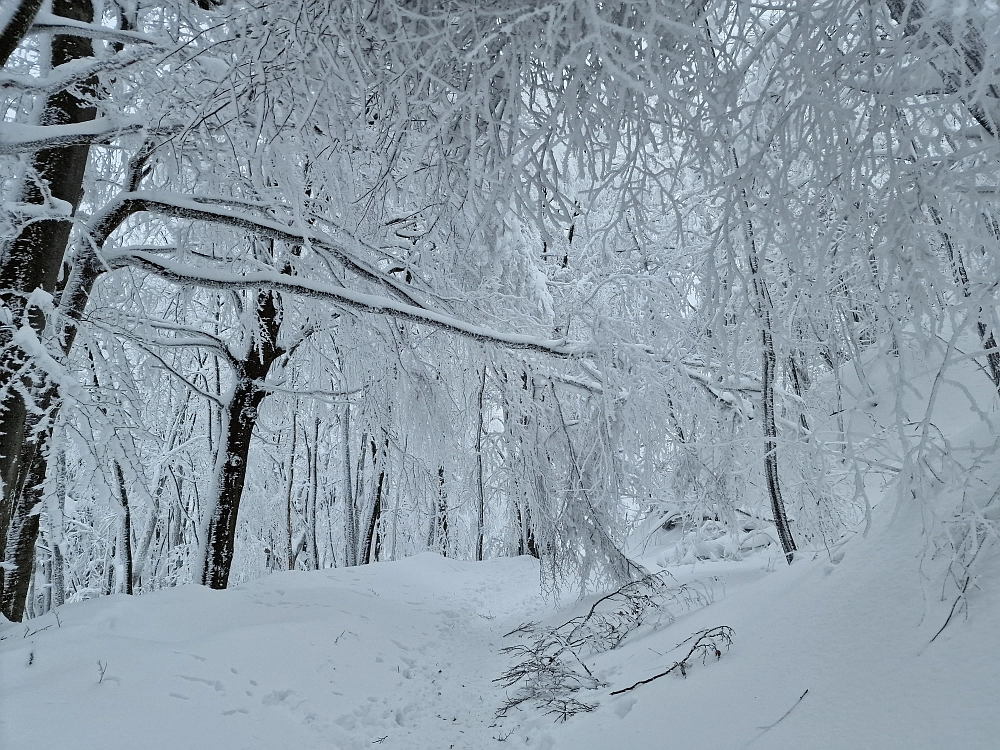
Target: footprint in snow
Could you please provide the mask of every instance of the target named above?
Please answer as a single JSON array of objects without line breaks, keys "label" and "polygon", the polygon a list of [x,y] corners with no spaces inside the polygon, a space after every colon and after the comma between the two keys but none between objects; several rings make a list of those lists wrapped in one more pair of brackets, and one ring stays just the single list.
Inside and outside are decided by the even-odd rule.
[{"label": "footprint in snow", "polygon": [[214,688],[218,692],[225,692],[224,686],[221,681],[202,678],[180,674],[176,676],[189,681],[197,682],[206,684]]},{"label": "footprint in snow", "polygon": [[266,706],[272,706],[284,703],[287,699],[295,694],[294,691],[289,689],[289,690],[274,691],[264,696],[261,700],[262,704]]}]

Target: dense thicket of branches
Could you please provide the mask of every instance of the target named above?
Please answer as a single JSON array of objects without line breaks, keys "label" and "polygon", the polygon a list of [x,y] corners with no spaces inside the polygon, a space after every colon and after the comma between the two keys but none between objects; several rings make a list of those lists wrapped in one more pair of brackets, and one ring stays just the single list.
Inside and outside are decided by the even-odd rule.
[{"label": "dense thicket of branches", "polygon": [[[4,14],[0,167],[3,318],[0,327],[2,610],[13,620],[98,593],[146,591],[194,579],[218,588],[272,570],[361,564],[429,549],[464,557],[527,553],[540,557],[549,583],[624,581],[643,573],[623,552],[623,537],[650,510],[685,528],[694,555],[708,542],[734,556],[744,547],[717,540],[773,537],[786,557],[832,542],[866,513],[865,474],[885,470],[916,496],[974,480],[935,438],[929,416],[897,397],[876,435],[857,428],[876,372],[906,383],[920,359],[901,355],[920,348],[941,372],[975,363],[997,394],[1000,368],[995,336],[997,259],[997,7],[982,0],[951,7],[930,0],[761,3],[689,0],[506,2],[230,2],[56,0],[50,14],[26,0]],[[969,494],[950,520],[955,547],[969,562],[988,533]],[[992,406],[969,393],[985,421]]]}]

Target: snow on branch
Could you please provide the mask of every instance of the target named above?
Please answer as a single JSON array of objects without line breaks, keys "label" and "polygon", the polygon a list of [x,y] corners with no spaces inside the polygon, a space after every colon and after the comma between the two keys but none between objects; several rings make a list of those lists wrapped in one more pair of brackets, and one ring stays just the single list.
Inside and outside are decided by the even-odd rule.
[{"label": "snow on branch", "polygon": [[14,90],[32,93],[50,93],[61,90],[86,79],[98,73],[123,69],[139,61],[149,53],[148,48],[139,48],[133,47],[109,58],[77,60],[54,68],[49,75],[41,77],[12,74],[0,75],[0,89]]},{"label": "snow on branch", "polygon": [[135,132],[143,129],[143,123],[132,120],[102,118],[91,121],[64,125],[51,125],[41,126],[12,123],[5,123],[0,131],[0,154],[28,153],[48,148],[59,148],[73,145],[106,142],[123,134]]},{"label": "snow on branch", "polygon": [[[326,235],[315,231],[302,231],[274,220],[238,211],[219,205],[220,198],[215,196],[193,199],[172,194],[142,191],[123,194],[103,213],[117,217],[144,211],[170,216],[227,225],[250,231],[258,235],[294,244],[319,247],[335,255],[346,269],[385,288],[408,305],[425,307],[412,288],[382,272]],[[101,246],[116,225],[97,231],[96,243]],[[230,199],[232,205],[249,205],[239,199]]]},{"label": "snow on branch", "polygon": [[110,28],[96,24],[83,22],[52,14],[42,12],[37,14],[30,33],[50,32],[65,35],[78,36],[128,44],[135,43],[164,47],[173,45],[171,40],[158,38],[140,32]]},{"label": "snow on branch", "polygon": [[[482,342],[562,357],[583,358],[595,354],[592,344],[565,338],[551,339],[523,334],[507,333],[472,324],[457,317],[431,308],[407,285],[384,273],[325,234],[313,230],[307,231],[222,205],[223,196],[190,197],[151,191],[124,192],[93,219],[91,233],[96,248],[102,247],[112,232],[129,216],[142,211],[174,217],[226,225],[285,242],[321,248],[335,255],[346,269],[381,286],[396,299],[273,272],[236,273],[178,263],[163,257],[162,250],[127,248],[103,251],[100,260],[107,268],[137,267],[178,283],[230,290],[260,288],[320,299],[364,312],[386,315],[430,326]],[[744,410],[743,398],[730,392],[729,382],[714,382],[708,390],[719,400]],[[683,363],[672,362],[687,376],[704,385],[707,376],[698,369]],[[253,204],[237,198],[227,200],[230,204],[249,208]],[[595,384],[581,382],[571,384],[593,392]],[[651,348],[640,346],[640,350],[653,357],[660,358]],[[739,389],[754,390],[738,384]]]},{"label": "snow on branch", "polygon": [[109,251],[102,256],[110,268],[129,266],[141,269],[173,282],[223,290],[242,290],[250,288],[259,288],[322,300],[368,313],[381,314],[430,326],[482,342],[498,344],[508,348],[532,350],[563,357],[582,356],[589,351],[588,345],[563,338],[549,339],[524,334],[506,333],[474,325],[455,317],[380,296],[275,272],[252,272],[243,274],[204,268],[194,268],[143,252],[128,253]]}]

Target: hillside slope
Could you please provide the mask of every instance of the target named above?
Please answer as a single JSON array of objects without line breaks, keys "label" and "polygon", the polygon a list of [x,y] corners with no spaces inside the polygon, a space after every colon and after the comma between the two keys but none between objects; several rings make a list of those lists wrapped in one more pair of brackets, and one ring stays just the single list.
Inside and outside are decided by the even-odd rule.
[{"label": "hillside slope", "polygon": [[[493,715],[505,692],[491,682],[510,662],[498,652],[503,633],[533,615],[557,623],[579,611],[580,605],[554,613],[538,597],[537,566],[527,557],[466,564],[430,555],[354,569],[280,574],[222,593],[191,585],[133,599],[119,596],[64,606],[56,626],[54,615],[0,630],[0,744],[4,747],[151,748],[427,748],[547,747],[583,750],[656,747],[715,748],[995,748],[1000,733],[997,619],[1000,600],[995,591],[979,591],[967,619],[957,618],[931,643],[949,610],[921,569],[921,546],[893,541],[913,538],[913,519],[899,518],[867,539],[852,539],[830,560],[803,560],[788,568],[759,557],[741,562],[704,563],[676,570],[678,577],[706,581],[717,601],[660,629],[636,632],[619,648],[587,660],[607,688],[587,692],[599,708],[560,724],[529,706],[495,723]],[[613,698],[607,694],[672,664],[672,647],[696,630],[724,624],[735,629],[734,646],[717,661],[692,665],[686,678],[672,675]]]}]

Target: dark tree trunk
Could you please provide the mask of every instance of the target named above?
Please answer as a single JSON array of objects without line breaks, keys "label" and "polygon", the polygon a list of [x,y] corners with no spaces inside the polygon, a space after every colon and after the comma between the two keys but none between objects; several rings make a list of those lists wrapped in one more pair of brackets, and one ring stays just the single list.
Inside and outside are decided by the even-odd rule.
[{"label": "dark tree trunk", "polygon": [[6,27],[0,29],[0,67],[4,66],[15,49],[27,35],[36,16],[41,7],[43,0],[19,0],[17,7]]},{"label": "dark tree trunk", "polygon": [[292,505],[294,485],[294,466],[297,441],[297,410],[298,404],[296,400],[296,409],[292,414],[291,444],[289,454],[289,474],[286,487],[285,500],[285,551],[287,570],[292,570],[295,566],[295,555],[293,538]]},{"label": "dark tree trunk", "polygon": [[[788,374],[790,378],[795,395],[801,400],[808,382],[808,375],[800,363],[800,356],[793,354],[788,357]],[[808,435],[809,431],[809,424],[805,413],[800,406],[799,420],[805,434]]]},{"label": "dark tree trunk", "polygon": [[438,468],[438,488],[434,514],[432,520],[429,544],[430,548],[439,547],[443,556],[448,557],[449,545],[448,500],[445,485],[445,471],[443,466]]},{"label": "dark tree trunk", "polygon": [[246,358],[236,364],[234,391],[224,409],[223,429],[216,462],[216,496],[214,505],[209,505],[210,515],[207,526],[201,583],[215,589],[227,588],[234,553],[239,507],[244,486],[252,435],[257,420],[259,408],[266,394],[259,384],[264,380],[273,362],[285,352],[276,343],[282,315],[274,293],[258,293],[256,309],[258,328],[261,332]]},{"label": "dark tree trunk", "polygon": [[476,445],[477,475],[477,521],[475,558],[478,562],[483,560],[484,533],[485,527],[485,497],[483,455],[484,413],[484,398],[486,386],[487,369],[484,363],[478,399],[478,412]]},{"label": "dark tree trunk", "polygon": [[749,245],[749,261],[757,314],[761,325],[762,387],[762,428],[765,449],[764,464],[765,479],[777,532],[786,560],[790,564],[797,549],[790,528],[781,491],[778,457],[777,430],[774,400],[777,360],[773,336],[772,305],[770,294],[762,274],[752,226],[747,218],[747,230]]},{"label": "dark tree trunk", "polygon": [[381,470],[379,474],[374,495],[374,502],[365,537],[365,556],[364,563],[369,564],[378,560],[379,554],[379,542],[378,527],[382,510],[382,494],[385,476],[385,471]]},{"label": "dark tree trunk", "polygon": [[124,475],[120,465],[115,461],[115,472],[118,485],[120,501],[124,512],[121,530],[121,538],[119,544],[120,553],[123,558],[123,572],[122,589],[124,594],[133,595],[133,565],[131,512]]},{"label": "dark tree trunk", "polygon": [[382,513],[383,490],[385,482],[389,440],[386,436],[380,456],[375,454],[376,448],[374,442],[372,443],[373,455],[373,469],[379,473],[374,493],[372,510],[366,532],[364,544],[365,556],[364,563],[369,564],[379,559],[380,543],[378,528]]},{"label": "dark tree trunk", "polygon": [[60,546],[61,542],[53,538],[52,547],[52,607],[58,607],[65,603],[65,566],[64,557]]},{"label": "dark tree trunk", "polygon": [[342,436],[344,496],[344,511],[345,555],[344,562],[345,566],[349,567],[357,565],[358,561],[358,525],[356,514],[354,488],[352,482],[350,447],[350,403],[345,405],[344,415],[341,420]]},{"label": "dark tree trunk", "polygon": [[320,561],[317,538],[319,485],[318,478],[319,453],[318,448],[320,420],[314,417],[313,441],[310,456],[310,480],[309,505],[307,515],[307,532],[309,536],[309,550],[312,570],[320,570]]},{"label": "dark tree trunk", "polygon": [[770,326],[770,316],[767,315],[762,328],[762,414],[766,453],[764,460],[765,478],[777,531],[787,562],[791,563],[797,547],[792,536],[781,491],[777,451],[777,435],[774,405],[774,388],[776,360],[773,338]]},{"label": "dark tree trunk", "polygon": [[30,584],[33,577],[36,539],[38,535],[40,514],[31,512],[43,500],[42,483],[45,477],[46,462],[40,455],[43,449],[39,440],[28,444],[26,465],[30,469],[18,476],[22,485],[16,488],[16,495],[19,499],[11,516],[5,560],[16,567],[4,571],[4,585],[0,600],[0,610],[10,621],[19,622],[23,618]]},{"label": "dark tree trunk", "polygon": [[227,586],[234,552],[239,503],[242,495],[246,474],[246,465],[258,409],[265,395],[244,372],[237,372],[237,385],[225,410],[224,427],[217,460],[218,490],[217,503],[209,522],[206,541],[205,568],[201,583],[212,588],[223,589]]},{"label": "dark tree trunk", "polygon": [[519,526],[518,555],[529,555],[540,560],[540,552],[530,515],[530,511],[527,503],[517,507],[517,515]]},{"label": "dark tree trunk", "polygon": [[[13,328],[0,329],[0,391],[4,394],[0,414],[0,470],[5,494],[0,502],[0,558],[17,566],[16,570],[7,572],[0,583],[0,606],[6,616],[23,615],[24,601],[19,603],[5,592],[8,585],[27,596],[27,584],[19,581],[23,576],[31,577],[31,567],[21,567],[34,556],[24,550],[33,548],[37,532],[37,522],[24,521],[33,506],[17,494],[20,488],[31,487],[29,477],[44,476],[44,436],[39,436],[32,448],[27,445],[37,421],[28,417],[28,411],[20,393],[12,387],[13,381],[23,378],[26,362],[11,341]],[[11,312],[14,326],[20,326],[26,310],[26,298],[36,289],[54,293],[59,270],[64,257],[72,223],[71,217],[33,221],[6,247],[0,271],[0,299]],[[81,200],[84,175],[89,155],[89,146],[77,145],[68,147],[42,150],[33,155],[31,162],[38,179],[47,184],[51,196],[67,203],[75,214]],[[96,109],[75,93],[60,91],[48,97],[41,119],[42,125],[59,125],[86,122],[95,119]],[[51,61],[54,66],[93,56],[91,40],[82,37],[55,35],[51,44]],[[90,0],[53,0],[53,14],[85,22],[93,21],[93,6]],[[29,176],[25,178],[20,199],[23,203],[43,206],[45,199],[39,184]],[[27,311],[29,324],[39,335],[44,327],[42,312],[34,308]],[[37,400],[45,410],[54,404],[54,394],[46,396],[44,386],[38,386],[43,392]],[[78,88],[84,93],[93,88],[94,81],[82,82]],[[23,3],[17,12],[37,13]],[[29,539],[21,539],[19,534],[34,535]],[[42,461],[41,467],[31,465],[32,461]],[[8,543],[15,549],[5,550]]]},{"label": "dark tree trunk", "polygon": [[[774,392],[777,376],[777,358],[773,335],[773,304],[763,271],[752,218],[752,210],[748,193],[744,188],[742,195],[746,215],[744,227],[755,310],[760,323],[762,367],[762,428],[765,449],[764,464],[764,473],[774,520],[779,539],[786,560],[790,565],[797,548],[789,524],[781,490],[778,456],[777,429],[774,404]],[[734,167],[740,168],[735,149],[731,152]]]}]

